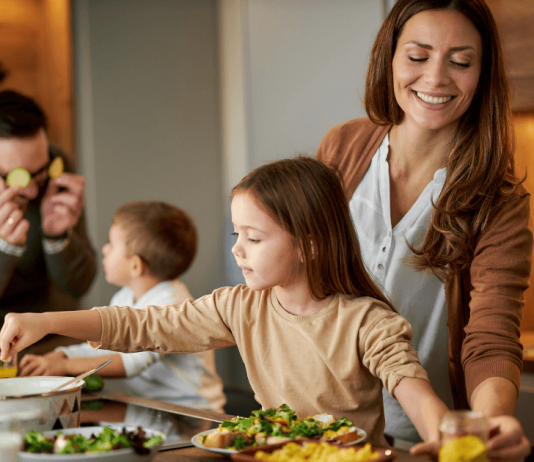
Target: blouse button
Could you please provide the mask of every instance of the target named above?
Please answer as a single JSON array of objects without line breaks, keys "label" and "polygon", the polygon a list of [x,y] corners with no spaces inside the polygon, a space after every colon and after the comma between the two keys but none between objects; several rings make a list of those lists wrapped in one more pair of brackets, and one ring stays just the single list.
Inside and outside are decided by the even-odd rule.
[{"label": "blouse button", "polygon": [[382,270],[383,269],[383,265],[381,264],[379,264],[378,267],[378,269]]},{"label": "blouse button", "polygon": [[385,252],[386,251],[386,247],[383,247],[382,250],[382,252]]}]

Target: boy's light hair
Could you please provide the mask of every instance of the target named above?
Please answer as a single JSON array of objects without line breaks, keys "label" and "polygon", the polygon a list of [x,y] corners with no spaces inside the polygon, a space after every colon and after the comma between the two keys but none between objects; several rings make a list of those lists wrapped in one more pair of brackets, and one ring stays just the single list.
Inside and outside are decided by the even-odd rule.
[{"label": "boy's light hair", "polygon": [[125,235],[125,244],[128,255],[138,255],[148,267],[151,275],[162,281],[176,278],[186,271],[196,256],[198,241],[197,229],[191,217],[184,211],[178,207],[171,204],[159,201],[134,201],[123,205],[117,209],[113,219],[113,224],[119,226]]}]

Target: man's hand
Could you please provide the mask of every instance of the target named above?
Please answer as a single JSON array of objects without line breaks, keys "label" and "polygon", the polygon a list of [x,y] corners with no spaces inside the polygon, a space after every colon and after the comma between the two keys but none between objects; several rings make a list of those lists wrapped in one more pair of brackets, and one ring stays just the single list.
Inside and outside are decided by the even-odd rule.
[{"label": "man's hand", "polygon": [[58,177],[50,180],[46,191],[41,203],[42,228],[44,235],[51,238],[61,236],[74,227],[78,222],[82,213],[84,205],[84,190],[85,182],[84,178],[78,175],[70,173],[64,173]]},{"label": "man's hand", "polygon": [[19,376],[64,376],[68,374],[66,366],[67,364],[67,358],[63,351],[59,350],[57,351],[53,351],[41,356],[42,355],[25,354],[19,364]]},{"label": "man's hand", "polygon": [[22,246],[26,244],[28,231],[30,226],[28,220],[24,219],[23,212],[16,201],[20,188],[16,187],[8,187],[4,182],[0,180],[0,238],[12,245],[18,246]]}]

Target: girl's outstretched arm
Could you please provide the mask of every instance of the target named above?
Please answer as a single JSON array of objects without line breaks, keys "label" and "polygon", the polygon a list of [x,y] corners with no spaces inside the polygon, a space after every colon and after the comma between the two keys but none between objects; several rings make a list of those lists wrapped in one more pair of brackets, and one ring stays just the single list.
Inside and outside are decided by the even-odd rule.
[{"label": "girl's outstretched arm", "polygon": [[[440,435],[439,430],[440,421],[443,414],[448,411],[447,407],[436,394],[427,380],[417,378],[404,377],[395,388],[394,392],[397,399],[425,442],[424,447],[432,449],[423,452],[437,452],[439,448]],[[417,444],[414,448],[417,452]]]},{"label": "girl's outstretched arm", "polygon": [[102,328],[100,315],[97,310],[75,311],[36,313],[10,313],[6,315],[0,334],[0,360],[10,360],[17,353],[36,342],[48,334],[57,334],[88,341],[100,341]]}]

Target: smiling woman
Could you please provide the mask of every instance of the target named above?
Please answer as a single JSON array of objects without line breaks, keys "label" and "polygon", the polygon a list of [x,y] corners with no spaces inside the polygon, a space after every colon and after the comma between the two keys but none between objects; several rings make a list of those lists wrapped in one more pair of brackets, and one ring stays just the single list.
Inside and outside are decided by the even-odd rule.
[{"label": "smiling woman", "polygon": [[[489,416],[513,415],[523,360],[519,332],[524,290],[528,287],[531,266],[532,234],[528,225],[530,212],[529,197],[515,173],[514,146],[509,87],[498,32],[490,11],[483,0],[397,0],[380,29],[372,49],[366,82],[365,103],[368,118],[356,119],[334,127],[323,138],[316,157],[340,169],[367,267],[388,293],[395,308],[411,323],[414,330],[412,341],[438,395],[451,407],[477,409]],[[420,438],[396,401],[384,391],[386,434],[413,443]],[[506,427],[500,428],[515,457],[523,457],[531,450],[525,437],[515,438]],[[510,417],[517,433],[521,434],[519,423]],[[442,381],[448,373],[450,384]]]},{"label": "smiling woman", "polygon": [[[405,25],[398,41],[392,64],[394,80],[394,90],[396,101],[404,113],[405,123],[440,131],[448,140],[455,131],[460,118],[470,106],[478,84],[481,67],[482,43],[480,35],[472,22],[462,15],[452,10],[425,11],[412,17]],[[446,159],[441,162],[445,165]]]}]

